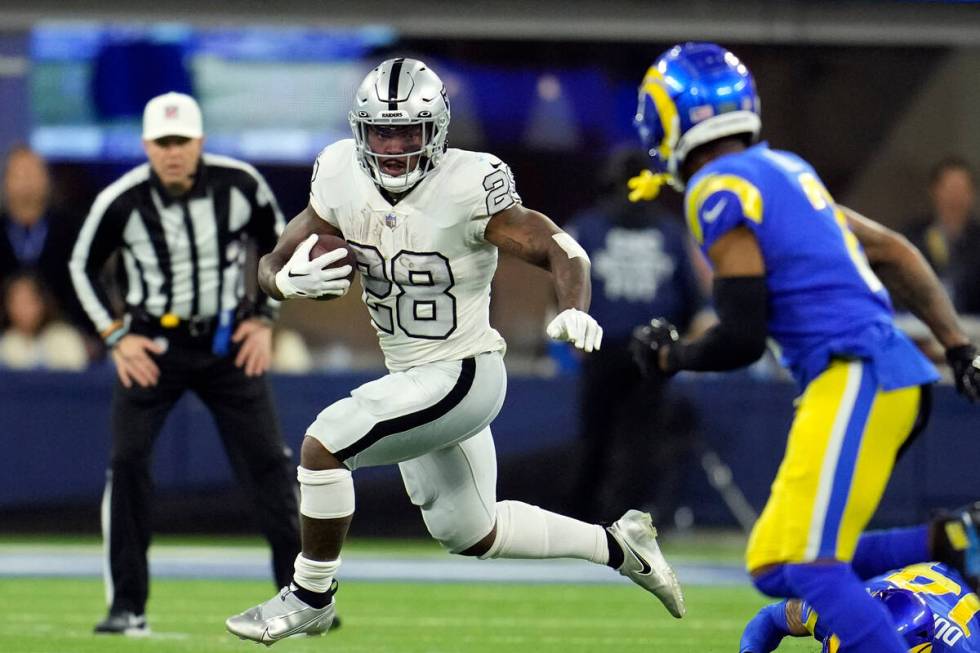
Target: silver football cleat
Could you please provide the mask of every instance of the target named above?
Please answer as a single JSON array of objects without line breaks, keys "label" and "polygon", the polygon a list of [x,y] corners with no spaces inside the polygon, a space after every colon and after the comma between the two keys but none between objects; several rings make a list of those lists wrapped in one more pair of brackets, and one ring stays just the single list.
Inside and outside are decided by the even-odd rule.
[{"label": "silver football cleat", "polygon": [[674,572],[665,559],[656,541],[657,532],[653,525],[650,514],[634,510],[628,510],[622,517],[606,529],[622,547],[624,552],[624,562],[617,571],[656,596],[674,617],[679,618],[683,617],[686,611],[682,590]]},{"label": "silver football cleat", "polygon": [[323,608],[313,608],[298,598],[293,591],[297,588],[292,584],[281,589],[278,594],[265,602],[227,619],[225,623],[227,630],[240,638],[259,642],[268,646],[284,638],[301,634],[312,636],[320,635],[328,631],[335,617],[336,611],[333,596],[339,584],[334,580],[329,591],[331,602]]}]

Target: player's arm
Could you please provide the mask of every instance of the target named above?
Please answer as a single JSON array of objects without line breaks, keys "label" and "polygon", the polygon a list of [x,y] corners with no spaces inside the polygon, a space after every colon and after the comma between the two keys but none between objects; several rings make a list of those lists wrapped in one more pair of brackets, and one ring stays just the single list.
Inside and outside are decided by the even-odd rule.
[{"label": "player's arm", "polygon": [[763,607],[747,625],[743,632],[740,643],[739,653],[769,653],[777,649],[782,639],[786,636],[805,636],[811,634],[802,620],[802,602],[796,598]]},{"label": "player's arm", "polygon": [[[316,240],[315,235],[325,234],[343,237],[338,229],[324,220],[308,205],[303,211],[290,220],[272,251],[260,259],[258,270],[259,286],[270,296],[280,301],[290,297],[318,296],[327,292],[325,283],[332,282],[331,288],[350,272],[347,266],[336,268],[325,268],[330,263],[346,256],[346,249],[337,249],[309,262],[309,253]],[[314,293],[317,288],[325,292]]]},{"label": "player's arm", "polygon": [[570,235],[564,232],[545,215],[516,203],[510,207],[493,215],[488,222],[483,238],[499,249],[550,272],[552,276],[560,313],[546,330],[553,339],[570,341],[578,348],[590,351],[600,348],[602,329],[587,313],[591,299],[590,262],[587,254]]},{"label": "player's arm", "polygon": [[946,348],[969,344],[969,340],[959,324],[957,314],[941,283],[920,252],[902,235],[846,207],[838,205],[847,217],[849,226],[861,244],[872,267],[885,286],[898,300],[927,325],[941,344]]},{"label": "player's arm", "polygon": [[953,371],[958,391],[974,401],[980,398],[980,357],[959,323],[958,317],[951,301],[943,286],[922,255],[905,237],[846,207],[838,205],[847,217],[849,227],[861,244],[874,271],[890,293],[894,296],[928,327],[946,351],[946,357]]},{"label": "player's arm", "polygon": [[[527,208],[520,204],[516,204],[494,215],[488,222],[484,238],[502,251],[512,254],[525,261],[550,272],[553,276],[559,310],[572,308],[587,312],[591,300],[590,261],[587,255],[568,234],[564,232],[544,214]],[[568,241],[572,243],[570,252]]]},{"label": "player's arm", "polygon": [[673,326],[662,320],[655,320],[649,325],[638,327],[634,333],[634,356],[646,372],[652,371],[656,367],[660,373],[670,375],[682,370],[707,371],[727,371],[751,364],[763,354],[766,346],[768,293],[765,278],[765,264],[755,235],[747,227],[741,226],[730,230],[716,240],[707,251],[715,272],[712,295],[718,323],[690,342],[680,342]]}]

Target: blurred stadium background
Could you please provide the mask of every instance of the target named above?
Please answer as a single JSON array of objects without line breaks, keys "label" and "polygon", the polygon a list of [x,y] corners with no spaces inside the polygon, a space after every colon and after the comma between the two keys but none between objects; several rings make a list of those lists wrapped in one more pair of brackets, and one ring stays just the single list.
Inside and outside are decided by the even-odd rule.
[{"label": "blurred stadium background", "polygon": [[[226,0],[222,3],[125,1],[7,0],[0,14],[0,151],[27,141],[52,163],[57,203],[80,221],[97,191],[141,159],[139,121],[145,100],[168,89],[192,92],[203,107],[208,150],[248,159],[266,175],[288,217],[306,205],[310,165],[322,146],[349,135],[346,116],[352,92],[368,69],[390,54],[418,56],[442,74],[452,99],[451,145],[496,153],[513,166],[524,202],[561,221],[592,202],[603,158],[617,146],[636,140],[631,125],[637,83],[651,59],[677,40],[714,40],[731,47],[756,74],[763,102],[764,139],[809,158],[839,200],[898,229],[927,210],[927,170],[941,157],[954,153],[976,164],[980,153],[980,8],[973,3],[883,0],[638,2],[626,0],[457,3],[445,2]],[[685,510],[667,534],[667,551],[680,557],[682,580],[692,584],[693,633],[659,615],[624,637],[651,610],[626,588],[598,586],[580,567],[557,567],[536,581],[573,583],[523,593],[481,584],[491,575],[444,558],[421,577],[433,581],[469,580],[464,585],[405,585],[421,579],[386,559],[425,561],[436,552],[423,543],[362,543],[378,536],[424,537],[424,530],[393,469],[359,471],[350,590],[342,597],[351,607],[343,651],[597,650],[613,644],[623,652],[660,645],[679,651],[733,650],[742,621],[761,603],[739,573],[739,509],[723,491],[732,480],[752,510],[760,510],[782,451],[795,386],[761,368],[734,375],[678,380],[678,388],[698,405],[700,438],[717,457],[685,459],[678,503]],[[23,637],[13,651],[111,650],[87,636],[102,608],[97,540],[99,498],[103,483],[112,370],[102,365],[80,374],[0,371],[0,417],[5,452],[0,458],[0,607],[17,615],[0,633]],[[265,595],[263,548],[243,535],[252,529],[206,411],[189,396],[172,416],[156,450],[157,531],[172,536],[154,551],[153,626],[174,636],[155,650],[213,650],[233,645],[219,631],[224,615]],[[500,494],[561,508],[577,447],[576,375],[559,371],[542,336],[551,294],[545,276],[503,259],[494,287],[493,320],[509,342],[510,394],[494,429],[501,465]],[[380,372],[382,362],[361,304],[354,293],[336,303],[289,302],[282,321],[305,336],[317,361],[315,373],[272,377],[285,434],[294,448],[317,410]],[[931,426],[899,466],[874,525],[911,524],[931,511],[980,497],[977,446],[980,415],[945,386],[938,389]],[[564,607],[546,621],[532,615],[557,603]],[[540,572],[530,567],[503,574],[511,581]],[[209,607],[181,605],[185,589]],[[429,603],[416,614],[398,610],[404,602]],[[475,607],[469,612],[450,609],[461,602]],[[354,629],[376,633],[363,641]]]}]

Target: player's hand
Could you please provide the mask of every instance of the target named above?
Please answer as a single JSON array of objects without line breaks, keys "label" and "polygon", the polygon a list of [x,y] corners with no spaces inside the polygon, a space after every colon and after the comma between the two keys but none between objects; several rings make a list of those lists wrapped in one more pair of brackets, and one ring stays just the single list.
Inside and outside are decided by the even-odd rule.
[{"label": "player's hand", "polygon": [[648,324],[635,327],[632,334],[632,338],[629,346],[634,360],[644,377],[671,376],[664,368],[666,350],[672,345],[679,341],[679,334],[675,326],[663,318],[654,318]]},{"label": "player's hand", "polygon": [[600,349],[603,330],[594,319],[586,313],[577,309],[571,308],[563,311],[549,323],[546,329],[547,335],[554,340],[571,342],[576,348],[589,352]]},{"label": "player's hand", "polygon": [[976,402],[980,397],[980,356],[973,345],[968,344],[950,348],[946,350],[946,358],[953,374],[957,392],[964,396],[972,402]]},{"label": "player's hand", "polygon": [[235,361],[237,367],[244,367],[245,374],[250,377],[259,376],[267,371],[271,363],[272,341],[272,328],[266,321],[255,318],[244,320],[237,328],[232,337],[232,342],[241,343]]},{"label": "player's hand", "polygon": [[143,336],[132,334],[127,334],[120,339],[111,350],[111,356],[116,366],[117,375],[124,387],[131,388],[134,382],[144,388],[156,385],[159,379],[159,368],[150,354],[164,354],[165,348],[152,340]]},{"label": "player's hand", "polygon": [[346,265],[335,268],[328,268],[327,266],[347,256],[347,249],[340,248],[329,251],[312,260],[309,259],[310,252],[318,238],[318,234],[312,234],[298,246],[290,259],[275,275],[276,286],[286,299],[295,297],[314,298],[330,295],[341,296],[347,293],[350,287],[350,281],[346,278],[351,272],[351,265]]}]

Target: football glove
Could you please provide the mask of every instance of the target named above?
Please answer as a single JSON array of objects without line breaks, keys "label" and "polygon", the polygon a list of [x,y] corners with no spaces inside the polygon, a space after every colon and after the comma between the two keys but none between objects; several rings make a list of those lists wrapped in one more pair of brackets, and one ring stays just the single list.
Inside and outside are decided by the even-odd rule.
[{"label": "football glove", "polygon": [[953,374],[957,392],[972,402],[980,400],[980,356],[973,345],[968,344],[950,348],[946,350],[946,358]]},{"label": "football glove", "polygon": [[335,268],[326,267],[347,256],[347,249],[339,248],[327,252],[312,260],[309,259],[311,249],[318,240],[318,234],[312,234],[298,246],[291,257],[275,276],[276,286],[286,299],[295,297],[314,298],[330,295],[342,296],[349,290],[350,282],[346,277],[351,271],[350,264]]},{"label": "football glove", "polygon": [[571,308],[563,311],[549,323],[546,329],[547,335],[554,340],[571,342],[576,348],[589,352],[600,349],[603,330],[594,319],[586,313],[577,309]]},{"label": "football glove", "polygon": [[659,365],[660,352],[663,347],[675,344],[679,341],[679,334],[675,326],[663,318],[653,318],[649,324],[634,327],[629,347],[634,360],[644,377],[671,376],[674,372],[665,372]]}]

